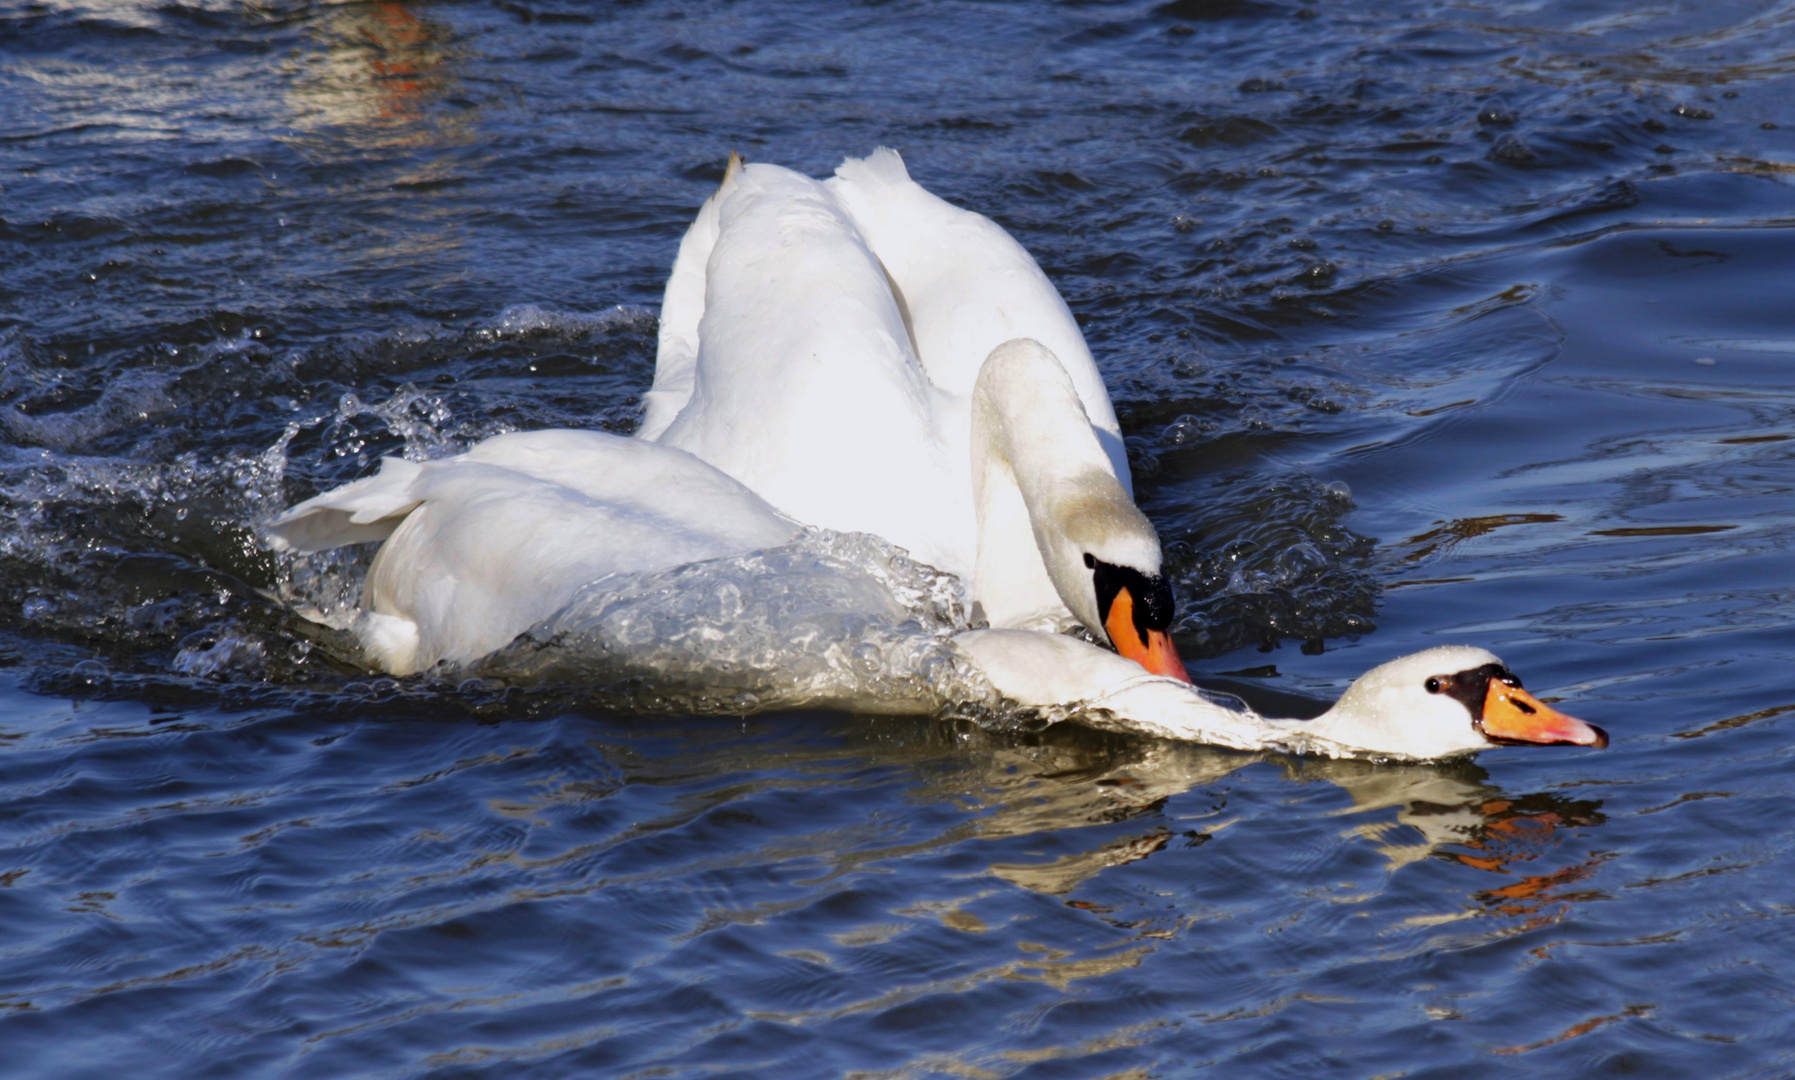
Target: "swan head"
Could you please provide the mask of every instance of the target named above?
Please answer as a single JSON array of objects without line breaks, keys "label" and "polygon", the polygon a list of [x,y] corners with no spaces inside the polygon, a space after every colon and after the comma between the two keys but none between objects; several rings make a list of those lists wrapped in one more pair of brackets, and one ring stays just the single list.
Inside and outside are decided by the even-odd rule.
[{"label": "swan head", "polygon": [[1161,546],[1155,528],[1110,474],[1095,469],[1064,484],[1033,522],[1037,544],[1054,587],[1078,621],[1120,653],[1153,673],[1189,682],[1189,676],[1169,636],[1174,614],[1173,594],[1163,571]]},{"label": "swan head", "polygon": [[1088,574],[1090,596],[1095,602],[1089,611],[1096,617],[1085,625],[1100,628],[1103,637],[1123,656],[1135,661],[1150,672],[1189,682],[1189,676],[1169,636],[1175,606],[1169,584],[1160,572],[1144,572],[1129,564],[1104,561],[1087,551],[1081,557]]},{"label": "swan head", "polygon": [[1414,758],[1440,758],[1473,753],[1500,745],[1570,745],[1605,747],[1609,738],[1602,729],[1555,710],[1526,691],[1517,676],[1494,654],[1476,647],[1442,646],[1405,656],[1374,668],[1355,681],[1332,709],[1303,728],[1313,734],[1367,752]]}]

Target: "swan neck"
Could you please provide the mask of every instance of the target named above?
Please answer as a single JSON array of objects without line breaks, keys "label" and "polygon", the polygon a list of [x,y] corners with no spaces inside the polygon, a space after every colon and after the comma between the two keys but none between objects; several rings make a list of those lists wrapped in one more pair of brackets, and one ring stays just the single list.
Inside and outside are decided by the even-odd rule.
[{"label": "swan neck", "polygon": [[1065,369],[1051,351],[1031,339],[1017,339],[998,346],[985,359],[974,387],[970,416],[973,487],[979,532],[979,552],[974,591],[994,625],[1026,626],[1055,610],[1093,628],[1101,625],[1086,555],[1156,574],[1161,566],[1157,535],[1121,485]]}]

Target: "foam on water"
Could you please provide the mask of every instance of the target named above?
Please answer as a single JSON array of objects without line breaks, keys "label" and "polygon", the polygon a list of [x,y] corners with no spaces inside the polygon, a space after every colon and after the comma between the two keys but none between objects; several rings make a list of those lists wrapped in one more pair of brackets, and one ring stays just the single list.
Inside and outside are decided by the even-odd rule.
[{"label": "foam on water", "polygon": [[875,536],[809,530],[781,547],[639,575],[614,575],[588,585],[566,608],[469,670],[511,682],[573,684],[601,697],[626,699],[633,711],[737,714],[796,707],[832,707],[872,713],[926,713],[991,704],[991,689],[948,643],[953,634],[970,628],[960,582]]}]

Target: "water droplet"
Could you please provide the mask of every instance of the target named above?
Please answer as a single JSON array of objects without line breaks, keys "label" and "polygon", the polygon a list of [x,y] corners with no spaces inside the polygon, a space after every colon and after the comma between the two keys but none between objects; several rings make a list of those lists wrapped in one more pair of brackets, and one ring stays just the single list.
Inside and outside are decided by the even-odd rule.
[{"label": "water droplet", "polygon": [[1486,103],[1479,111],[1476,118],[1478,123],[1485,126],[1512,126],[1518,119],[1518,114],[1502,101],[1497,99]]},{"label": "water droplet", "polygon": [[1186,445],[1198,441],[1204,433],[1206,427],[1201,420],[1188,414],[1177,417],[1163,432],[1165,440],[1175,445]]}]

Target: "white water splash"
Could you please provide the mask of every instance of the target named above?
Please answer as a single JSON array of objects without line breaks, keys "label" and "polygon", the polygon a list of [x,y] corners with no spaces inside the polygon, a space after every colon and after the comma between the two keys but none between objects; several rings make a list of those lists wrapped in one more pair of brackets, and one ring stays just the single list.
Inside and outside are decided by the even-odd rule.
[{"label": "white water splash", "polygon": [[987,702],[993,695],[983,679],[948,643],[952,635],[970,627],[959,581],[874,536],[812,530],[781,547],[639,575],[615,575],[589,585],[566,609],[539,624],[505,649],[471,666],[471,673],[517,682],[565,683],[630,693],[634,710],[650,712],[756,712],[774,708],[831,707],[878,713],[936,712],[957,704]]}]

